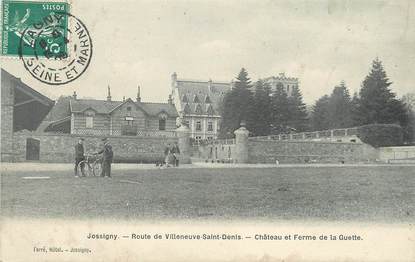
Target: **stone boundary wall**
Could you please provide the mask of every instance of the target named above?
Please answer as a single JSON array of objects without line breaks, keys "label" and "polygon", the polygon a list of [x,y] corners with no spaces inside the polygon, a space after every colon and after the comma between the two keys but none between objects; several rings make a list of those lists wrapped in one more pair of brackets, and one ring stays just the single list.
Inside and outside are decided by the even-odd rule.
[{"label": "stone boundary wall", "polygon": [[378,148],[379,152],[379,160],[383,162],[399,162],[407,160],[410,160],[415,161],[415,146],[399,146],[397,147],[382,147]]},{"label": "stone boundary wall", "polygon": [[192,153],[193,157],[198,158],[204,161],[212,162],[235,162],[236,157],[235,156],[235,144],[209,144],[207,145],[196,145],[193,147],[193,151]]},{"label": "stone boundary wall", "polygon": [[362,143],[338,142],[304,141],[288,141],[268,140],[248,139],[248,163],[276,163],[277,160],[280,163],[343,163],[370,162],[377,160],[378,153],[376,149],[366,144]]},{"label": "stone boundary wall", "polygon": [[[26,131],[13,133],[13,162],[22,162],[26,161],[26,148],[27,138],[32,138],[40,141],[39,162],[62,163],[74,162],[74,147],[80,137],[84,138],[85,153],[92,153],[98,151],[102,144],[102,136],[84,135],[75,135],[48,133],[38,133]],[[140,162],[145,163],[159,161],[164,159],[164,149],[167,144],[178,141],[178,137],[141,137],[119,136],[110,136],[108,139],[113,148],[114,156],[114,162]]]}]

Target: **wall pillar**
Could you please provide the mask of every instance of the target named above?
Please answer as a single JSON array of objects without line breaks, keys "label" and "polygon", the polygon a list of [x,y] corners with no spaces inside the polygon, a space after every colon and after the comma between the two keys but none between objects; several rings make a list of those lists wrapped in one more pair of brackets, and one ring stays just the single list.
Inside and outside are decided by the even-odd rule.
[{"label": "wall pillar", "polygon": [[190,136],[191,132],[189,128],[185,125],[182,124],[179,128],[176,129],[176,133],[178,138],[178,144],[180,151],[179,163],[182,164],[190,164],[191,162],[190,157],[191,151]]},{"label": "wall pillar", "polygon": [[234,131],[235,137],[235,158],[237,163],[248,163],[248,139],[249,131],[245,128],[245,124],[241,122],[241,127],[238,129]]}]

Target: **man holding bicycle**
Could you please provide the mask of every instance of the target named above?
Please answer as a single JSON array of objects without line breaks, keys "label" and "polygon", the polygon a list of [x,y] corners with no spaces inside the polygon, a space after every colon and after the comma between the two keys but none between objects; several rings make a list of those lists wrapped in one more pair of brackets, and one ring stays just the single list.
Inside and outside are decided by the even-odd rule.
[{"label": "man holding bicycle", "polygon": [[[75,173],[75,177],[79,177],[78,174],[78,167],[79,163],[83,161],[85,159],[84,152],[84,148],[83,143],[84,139],[83,138],[79,138],[78,142],[75,146],[75,167],[74,169]],[[85,171],[84,173],[85,164],[83,163],[81,163],[80,167],[82,176],[85,177]]]},{"label": "man holding bicycle", "polygon": [[103,138],[102,140],[104,144],[103,149],[98,152],[97,153],[97,154],[101,154],[103,155],[102,166],[102,170],[101,177],[106,177],[111,178],[111,165],[113,158],[113,154],[112,147],[109,143],[109,142],[107,138]]}]

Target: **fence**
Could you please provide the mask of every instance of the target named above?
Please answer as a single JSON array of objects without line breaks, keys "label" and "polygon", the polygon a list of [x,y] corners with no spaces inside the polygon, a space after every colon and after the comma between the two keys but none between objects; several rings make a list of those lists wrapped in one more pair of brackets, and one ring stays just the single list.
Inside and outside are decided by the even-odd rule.
[{"label": "fence", "polygon": [[290,140],[319,140],[328,139],[333,140],[339,138],[348,138],[353,137],[350,142],[357,142],[358,126],[353,128],[337,129],[308,132],[284,134],[265,136],[258,136],[248,138],[251,140],[275,140],[279,141]]}]

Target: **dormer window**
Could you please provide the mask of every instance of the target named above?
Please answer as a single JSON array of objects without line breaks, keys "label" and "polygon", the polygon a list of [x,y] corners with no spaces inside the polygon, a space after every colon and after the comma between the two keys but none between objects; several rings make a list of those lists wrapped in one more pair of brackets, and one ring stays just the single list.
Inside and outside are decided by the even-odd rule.
[{"label": "dormer window", "polygon": [[208,109],[207,107],[207,114],[209,115],[213,115],[214,113],[214,111],[212,105],[209,105]]},{"label": "dormer window", "polygon": [[131,106],[129,106],[125,109],[128,111],[131,111]]},{"label": "dormer window", "polygon": [[195,112],[197,114],[202,114],[203,112],[201,105],[199,105],[201,104],[197,105]]},{"label": "dormer window", "polygon": [[195,95],[193,102],[196,103],[200,103],[200,101],[197,95]]},{"label": "dormer window", "polygon": [[184,113],[186,114],[190,114],[190,110],[191,112],[189,104],[186,104],[184,108]]}]

